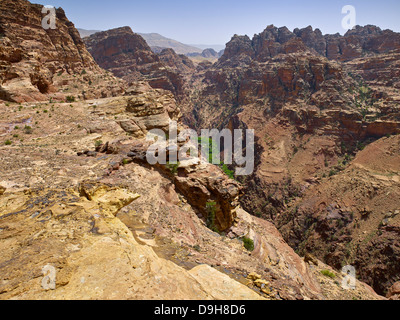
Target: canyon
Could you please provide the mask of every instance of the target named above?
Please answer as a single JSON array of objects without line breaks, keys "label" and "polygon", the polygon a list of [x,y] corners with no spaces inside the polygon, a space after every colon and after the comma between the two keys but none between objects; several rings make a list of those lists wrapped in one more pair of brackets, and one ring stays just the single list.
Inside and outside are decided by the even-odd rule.
[{"label": "canyon", "polygon": [[[400,231],[400,34],[373,26],[356,27],[343,35],[323,35],[319,29],[307,28],[293,30],[271,26],[253,37],[234,35],[216,61],[199,61],[168,48],[156,53],[141,36],[128,27],[98,32],[83,38],[61,8],[57,9],[57,29],[43,30],[41,7],[24,0],[3,0],[0,4],[0,168],[0,299],[94,299],[347,300],[370,300],[399,299]],[[177,121],[179,133],[186,129],[254,129],[256,137],[256,167],[252,175],[232,178],[220,167],[192,158],[175,164],[151,165],[146,161],[146,152],[151,142],[145,138],[152,128],[168,132],[170,121]],[[347,265],[355,266],[357,272],[356,289],[347,291],[341,284],[345,276],[340,270]],[[43,268],[50,264],[56,271],[55,290],[47,290],[42,287]],[[205,50],[204,55],[216,57],[215,52]]]}]

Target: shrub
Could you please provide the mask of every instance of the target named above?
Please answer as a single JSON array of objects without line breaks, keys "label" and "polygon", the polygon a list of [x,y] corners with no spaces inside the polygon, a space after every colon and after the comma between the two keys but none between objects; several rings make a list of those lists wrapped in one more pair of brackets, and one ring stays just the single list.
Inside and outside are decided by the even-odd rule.
[{"label": "shrub", "polygon": [[95,146],[96,148],[100,147],[103,143],[101,140],[97,140],[96,142],[95,140]]},{"label": "shrub", "polygon": [[217,203],[214,201],[208,201],[206,205],[207,217],[207,227],[213,231],[216,232],[218,232],[218,230],[215,223],[216,217],[216,213],[217,209],[216,207]]},{"label": "shrub", "polygon": [[255,247],[254,246],[254,241],[252,239],[245,237],[244,236],[243,241],[244,247],[249,251],[251,252],[254,251]]},{"label": "shrub", "polygon": [[321,274],[332,279],[336,278],[336,275],[332,272],[328,270],[323,270],[322,269]]},{"label": "shrub", "polygon": [[221,167],[225,174],[231,179],[235,179],[234,171],[230,170],[229,169],[226,164],[222,164],[222,166]]},{"label": "shrub", "polygon": [[172,175],[176,175],[178,173],[178,169],[180,164],[179,162],[175,164],[172,164],[168,162],[166,166],[167,166],[167,167],[170,171]]},{"label": "shrub", "polygon": [[6,142],[5,140],[5,145],[10,145],[13,143],[9,140],[7,140]]},{"label": "shrub", "polygon": [[25,126],[24,129],[25,134],[32,134],[33,132],[33,131],[32,127],[28,126]]},{"label": "shrub", "polygon": [[71,103],[75,102],[75,97],[73,96],[67,96],[66,99],[67,102]]},{"label": "shrub", "polygon": [[333,168],[329,173],[329,177],[331,177],[337,174],[337,173]]},{"label": "shrub", "polygon": [[357,146],[356,147],[359,151],[363,151],[364,150],[366,146],[365,144],[361,142],[357,142]]}]

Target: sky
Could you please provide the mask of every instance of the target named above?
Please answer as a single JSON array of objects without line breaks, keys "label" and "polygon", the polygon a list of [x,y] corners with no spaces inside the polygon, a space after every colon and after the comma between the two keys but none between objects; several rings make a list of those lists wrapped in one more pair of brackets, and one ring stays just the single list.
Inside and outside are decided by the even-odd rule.
[{"label": "sky", "polygon": [[[342,26],[342,20],[346,15],[342,13],[342,8],[346,5],[353,5],[356,10],[356,25],[374,24],[384,29],[389,29],[400,32],[400,0],[322,0],[196,0],[102,0],[40,0],[49,2],[40,4],[62,7],[71,21],[79,28],[94,30],[104,30],[124,26],[130,26],[134,32],[143,33],[158,33],[166,37],[174,39],[187,44],[226,44],[234,34],[243,35],[247,34],[251,38],[255,34],[261,33],[267,26],[273,24],[278,27],[286,26],[292,31],[297,27],[302,28],[311,25],[314,29],[318,28],[325,34],[346,33]],[[34,0],[30,2],[41,2]]]}]

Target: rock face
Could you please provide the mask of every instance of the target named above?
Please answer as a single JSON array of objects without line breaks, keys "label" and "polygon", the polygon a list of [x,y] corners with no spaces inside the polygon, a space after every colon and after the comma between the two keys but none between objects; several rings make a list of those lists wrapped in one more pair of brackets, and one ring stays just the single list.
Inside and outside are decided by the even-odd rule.
[{"label": "rock face", "polygon": [[129,82],[133,82],[139,80],[146,80],[152,87],[171,91],[178,99],[182,98],[184,87],[183,75],[194,70],[193,64],[184,56],[178,55],[171,49],[162,50],[159,55],[155,54],[140,35],[134,33],[130,27],[124,27],[103,32],[99,32],[84,39],[86,46],[98,64],[103,68],[110,71],[116,76],[121,78]]},{"label": "rock face", "polygon": [[[108,300],[123,299],[230,299],[233,291],[235,299],[262,299],[257,293],[210,267],[198,267],[189,272],[171,262],[158,257],[150,246],[138,244],[131,231],[115,216],[119,210],[128,205],[139,196],[122,189],[98,184],[94,187],[87,183],[79,188],[86,195],[82,198],[74,191],[63,191],[54,189],[47,192],[32,192],[28,194],[14,194],[1,202],[2,213],[0,217],[2,245],[2,256],[0,293],[1,299],[17,298],[22,299],[103,299]],[[33,199],[46,201],[48,205],[44,210],[34,206],[23,212],[15,212],[31,203]],[[4,201],[15,199],[20,197],[19,206],[4,205]],[[48,274],[45,270],[54,270],[54,274]],[[149,289],[155,285],[157,290]],[[18,230],[19,236],[13,233]],[[21,245],[27,241],[29,245]],[[49,285],[54,281],[54,286]]]},{"label": "rock face", "polygon": [[389,290],[387,297],[391,300],[399,300],[400,298],[400,282],[396,282]]},{"label": "rock face", "polygon": [[99,32],[83,39],[89,51],[99,65],[105,69],[111,71],[117,76],[122,78],[128,76],[130,81],[135,81],[142,72],[147,72],[151,69],[151,65],[155,64],[154,69],[158,67],[159,60],[155,54],[153,54],[150,48],[142,37],[134,33],[130,27],[123,27],[103,32]]},{"label": "rock face", "polygon": [[[388,65],[397,73],[396,34],[370,27],[357,29],[344,37],[323,35],[309,28],[293,32],[271,26],[251,40],[246,36],[234,36],[217,64],[203,63],[195,68],[188,59],[169,50],[154,54],[143,40],[129,28],[121,28],[93,35],[85,40],[90,51],[104,68],[132,83],[130,87],[101,69],[90,56],[72,23],[68,21],[62,9],[57,9],[57,29],[45,31],[41,26],[41,7],[22,0],[0,2],[0,74],[1,78],[0,98],[11,102],[1,104],[0,127],[0,221],[0,299],[258,299],[281,300],[336,299],[384,299],[358,280],[353,292],[338,286],[345,276],[325,263],[338,268],[345,262],[355,265],[359,276],[381,293],[393,298],[397,293],[398,248],[399,142],[397,136],[382,139],[382,135],[398,133],[398,94],[393,88],[399,79],[389,79]],[[229,178],[219,167],[191,158],[176,164],[150,165],[146,158],[149,143],[144,137],[152,129],[168,131],[171,120],[181,120],[182,112],[189,123],[202,127],[254,128],[257,133],[257,168],[253,175],[238,182]],[[364,148],[369,138],[380,139],[357,155],[355,150]],[[164,147],[169,156],[174,146],[170,144]],[[293,248],[308,256],[303,260]],[[327,170],[344,171],[336,175]],[[180,122],[178,132],[185,128]]]},{"label": "rock face", "polygon": [[[215,64],[199,70],[189,83],[198,91],[190,96],[190,104],[181,106],[184,122],[195,128],[255,129],[256,138],[256,168],[253,175],[240,180],[244,185],[243,195],[240,199],[241,205],[249,212],[274,222],[291,246],[303,254],[312,253],[325,262],[339,270],[346,261],[355,265],[361,278],[383,295],[398,278],[396,272],[397,264],[392,262],[398,239],[395,227],[379,226],[382,221],[386,224],[382,215],[397,210],[399,200],[372,205],[378,196],[373,192],[366,198],[358,197],[357,207],[349,208],[350,199],[342,196],[357,185],[375,184],[382,194],[398,194],[398,168],[394,166],[391,174],[395,177],[388,185],[382,185],[372,169],[361,172],[369,177],[367,181],[362,181],[351,172],[332,178],[348,167],[356,155],[370,143],[400,133],[399,84],[399,34],[372,26],[358,27],[344,35],[324,35],[317,29],[307,28],[293,30],[269,26],[261,33],[252,37],[235,35],[227,45],[223,55]],[[373,169],[385,172],[385,161],[400,161],[394,141],[392,146],[387,146],[385,141],[376,144],[385,147],[375,154],[383,161]],[[352,231],[362,218],[362,208],[371,204],[373,220],[361,225],[362,233]],[[335,228],[331,219],[340,221]],[[380,212],[380,206],[389,212]],[[368,161],[375,162],[372,154]]]},{"label": "rock face", "polygon": [[[68,83],[71,87],[79,81],[73,77],[78,75],[83,78],[80,84],[81,90],[78,94],[82,96],[82,90],[90,88],[92,97],[110,96],[114,94],[121,94],[123,85],[117,80],[112,78],[117,84],[112,85],[111,81],[102,79],[106,74],[98,66],[86,49],[84,44],[74,26],[67,18],[62,9],[56,9],[56,29],[46,30],[42,28],[42,20],[45,15],[41,13],[43,6],[32,4],[25,0],[10,1],[5,0],[0,3],[0,62],[1,66],[0,77],[0,99],[19,102],[28,101],[47,100],[51,97],[62,99],[65,95],[56,93]],[[70,93],[74,93],[73,89]]]},{"label": "rock face", "polygon": [[126,94],[126,100],[125,117],[122,119],[117,121],[123,130],[129,134],[136,137],[145,137],[150,130],[155,129],[160,129],[166,132],[168,132],[170,121],[178,121],[181,117],[180,109],[177,107],[176,102],[172,93],[161,89],[152,89],[148,84],[138,84],[127,89]]},{"label": "rock face", "polygon": [[255,35],[252,41],[249,37],[235,35],[227,46],[222,59],[224,61],[231,59],[238,55],[244,55],[259,61],[264,61],[277,55],[297,52],[307,49],[316,54],[324,56],[331,60],[348,61],[370,55],[387,53],[392,52],[399,52],[400,46],[400,38],[399,34],[389,30],[382,31],[379,27],[369,25],[364,27],[356,26],[353,30],[349,30],[344,36],[338,34],[334,35],[323,35],[319,29],[313,30],[311,26],[303,29],[296,29],[292,32],[285,27],[280,28],[270,25],[260,35]]}]

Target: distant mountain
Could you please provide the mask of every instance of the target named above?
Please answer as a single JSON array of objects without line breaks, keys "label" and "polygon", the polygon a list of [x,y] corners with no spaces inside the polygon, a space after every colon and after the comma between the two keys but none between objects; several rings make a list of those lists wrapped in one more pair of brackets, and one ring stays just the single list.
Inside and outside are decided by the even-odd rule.
[{"label": "distant mountain", "polygon": [[217,52],[212,48],[207,48],[201,53],[190,53],[186,55],[194,62],[197,63],[208,61],[212,63],[216,62],[223,54],[224,52],[224,50]]},{"label": "distant mountain", "polygon": [[88,30],[77,28],[78,31],[81,37],[82,38],[90,36],[95,33],[100,32],[102,31],[100,30]]},{"label": "distant mountain", "polygon": [[[202,54],[203,50],[211,48],[217,51],[223,50],[226,47],[222,45],[201,45],[197,46],[184,44],[180,42],[163,36],[157,33],[136,33],[144,38],[147,43],[155,53],[160,53],[163,49],[170,48],[174,50],[178,54]],[[101,30],[89,30],[77,28],[82,38],[90,36],[97,32],[101,32]]]},{"label": "distant mountain", "polygon": [[218,52],[225,49],[225,45],[213,44],[215,45],[199,44],[190,44],[188,45],[193,46],[199,48],[203,50],[211,48]]},{"label": "distant mountain", "polygon": [[168,48],[172,48],[177,54],[183,54],[194,53],[196,52],[201,53],[203,50],[199,48],[193,46],[187,45],[172,39],[167,38],[157,33],[137,33],[140,35],[144,38],[150,47]]}]

